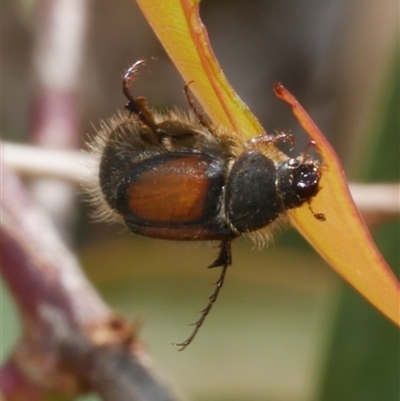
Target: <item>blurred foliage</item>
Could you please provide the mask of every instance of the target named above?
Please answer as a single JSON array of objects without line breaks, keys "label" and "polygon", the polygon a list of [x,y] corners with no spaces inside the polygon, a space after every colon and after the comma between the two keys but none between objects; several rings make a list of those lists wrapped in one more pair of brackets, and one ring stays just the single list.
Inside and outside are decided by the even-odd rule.
[{"label": "blurred foliage", "polygon": [[[396,401],[400,399],[400,364],[399,360],[400,342],[399,330],[372,308],[351,288],[344,286],[339,306],[337,321],[332,334],[332,345],[330,349],[320,399],[326,401]],[[400,91],[399,58],[397,53],[395,60],[378,113],[377,118],[378,123],[373,125],[370,133],[372,146],[369,150],[369,156],[364,159],[364,178],[371,182],[400,182],[399,156],[400,151],[399,129]],[[393,221],[378,228],[374,236],[376,242],[383,255],[399,278],[400,275],[400,259],[399,255],[400,233],[399,221]]]}]

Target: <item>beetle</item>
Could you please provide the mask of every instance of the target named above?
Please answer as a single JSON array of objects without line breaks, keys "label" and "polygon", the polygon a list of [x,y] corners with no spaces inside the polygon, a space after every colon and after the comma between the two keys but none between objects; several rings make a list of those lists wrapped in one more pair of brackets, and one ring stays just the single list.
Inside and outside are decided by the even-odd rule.
[{"label": "beetle", "polygon": [[99,155],[99,191],[109,213],[118,216],[132,232],[143,236],[165,240],[194,241],[215,240],[220,242],[220,250],[217,258],[209,267],[223,267],[214,290],[188,338],[177,346],[182,350],[191,343],[217,298],[224,281],[228,266],[232,263],[231,250],[232,241],[243,234],[259,233],[263,239],[269,228],[286,215],[287,211],[307,203],[312,215],[323,222],[325,215],[312,211],[310,201],[318,194],[321,171],[319,162],[312,160],[307,154],[307,148],[315,143],[311,141],[304,152],[298,157],[290,157],[281,153],[279,158],[270,156],[270,152],[276,142],[281,140],[293,142],[293,137],[288,134],[269,135],[263,134],[246,142],[239,135],[212,123],[196,108],[189,92],[190,83],[185,85],[184,90],[191,111],[189,115],[177,110],[158,113],[149,108],[144,97],[133,98],[130,88],[141,66],[146,65],[146,60],[140,60],[131,66],[124,75],[122,89],[128,101],[125,107],[129,115],[119,113],[103,125],[93,147]]}]

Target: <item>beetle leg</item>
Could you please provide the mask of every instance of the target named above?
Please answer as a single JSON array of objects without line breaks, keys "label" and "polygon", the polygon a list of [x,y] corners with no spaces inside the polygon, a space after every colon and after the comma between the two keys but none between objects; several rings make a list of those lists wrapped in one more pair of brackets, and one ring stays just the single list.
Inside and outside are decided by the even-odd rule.
[{"label": "beetle leg", "polygon": [[219,255],[213,264],[209,266],[210,268],[220,266],[222,266],[222,270],[220,276],[218,280],[215,284],[215,288],[213,294],[209,297],[209,301],[207,305],[201,312],[201,316],[196,322],[192,324],[195,328],[189,337],[184,341],[182,343],[174,344],[175,346],[179,347],[179,351],[183,351],[193,340],[197,334],[205,319],[212,307],[215,302],[224,283],[225,278],[227,269],[231,262],[231,243],[232,239],[228,239],[221,242],[221,247]]},{"label": "beetle leg", "polygon": [[262,135],[252,138],[250,142],[251,142],[252,145],[267,144],[275,144],[280,141],[286,142],[290,142],[291,146],[291,148],[293,148],[295,140],[294,141],[294,136],[291,134],[286,133],[282,132],[280,132],[276,135]]},{"label": "beetle leg", "polygon": [[200,111],[196,106],[194,103],[193,99],[190,94],[189,89],[189,85],[193,83],[195,81],[191,81],[187,83],[186,83],[184,87],[184,90],[185,96],[190,107],[193,111],[197,118],[199,123],[211,133],[213,133],[214,129],[212,125],[208,119],[206,118],[204,113],[200,112]]},{"label": "beetle leg", "polygon": [[212,268],[231,264],[231,243],[232,239],[222,240],[220,247],[220,252],[217,258],[208,268]]},{"label": "beetle leg", "polygon": [[128,101],[125,107],[130,113],[136,114],[141,121],[148,126],[154,131],[158,130],[157,124],[156,124],[152,113],[147,107],[145,98],[143,97],[134,98],[129,90],[129,89],[132,84],[138,73],[138,69],[142,66],[146,66],[146,60],[139,60],[130,67],[125,74],[122,83],[122,90]]},{"label": "beetle leg", "polygon": [[302,162],[305,163],[308,156],[308,153],[307,153],[310,147],[318,148],[315,140],[310,138],[307,144],[305,149],[302,154]]}]

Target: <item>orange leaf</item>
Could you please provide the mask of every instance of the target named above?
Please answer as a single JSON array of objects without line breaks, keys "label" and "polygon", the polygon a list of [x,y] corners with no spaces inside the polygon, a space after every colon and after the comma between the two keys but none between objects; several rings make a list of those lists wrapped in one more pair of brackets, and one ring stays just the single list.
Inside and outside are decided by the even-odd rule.
[{"label": "orange leaf", "polygon": [[[302,126],[311,137],[316,140],[324,165],[321,183],[321,190],[313,200],[313,209],[325,214],[327,221],[322,222],[313,218],[307,207],[298,208],[289,213],[296,227],[309,242],[336,271],[387,317],[399,325],[400,285],[375,246],[367,229],[352,199],[339,161],[333,150],[311,119],[291,94],[278,84],[275,88],[276,94],[292,106],[294,114]],[[265,132],[256,119],[238,97],[226,80],[213,54],[206,31],[199,17],[198,0],[136,0],[156,34],[186,82],[195,81],[190,87],[206,112],[213,122],[231,128],[247,139]]]},{"label": "orange leaf", "polygon": [[276,84],[274,88],[276,95],[292,106],[293,113],[302,127],[318,145],[318,150],[324,160],[323,174],[320,182],[321,190],[313,201],[313,208],[318,212],[323,212],[326,218],[326,222],[320,222],[314,219],[307,208],[294,209],[290,212],[292,221],[298,230],[332,267],[378,309],[398,325],[400,325],[399,302],[400,288],[396,278],[376,247],[364,222],[352,199],[340,161],[329,143],[307,113],[292,95],[280,84]]},{"label": "orange leaf", "polygon": [[228,83],[215,57],[210,45],[207,32],[199,17],[198,0],[170,0],[166,1],[158,0],[136,0],[148,21],[182,76],[185,82],[193,81],[190,88],[201,104],[204,110],[214,123],[230,128],[242,134],[245,138],[249,139],[264,132],[263,128]]}]

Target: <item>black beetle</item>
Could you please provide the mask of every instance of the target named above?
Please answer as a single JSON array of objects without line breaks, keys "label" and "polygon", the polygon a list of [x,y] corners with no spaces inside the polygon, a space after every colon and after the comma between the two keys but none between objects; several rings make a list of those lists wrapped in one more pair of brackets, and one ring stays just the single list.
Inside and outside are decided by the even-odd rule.
[{"label": "black beetle", "polygon": [[243,234],[261,232],[286,214],[286,210],[295,208],[307,203],[314,217],[324,221],[324,214],[313,212],[309,203],[318,194],[321,175],[319,163],[310,159],[305,151],[295,159],[281,154],[279,160],[268,155],[272,145],[279,140],[293,141],[292,135],[282,134],[274,136],[261,135],[246,142],[238,135],[222,127],[215,126],[200,113],[192,101],[187,84],[184,89],[192,113],[188,115],[176,110],[161,114],[153,111],[147,107],[145,97],[132,97],[129,88],[138,70],[146,62],[142,60],[135,63],[126,73],[123,80],[123,92],[128,99],[127,108],[129,115],[119,114],[103,125],[94,147],[100,156],[99,177],[100,191],[112,213],[122,218],[131,231],[142,236],[169,240],[188,241],[217,240],[221,242],[219,256],[209,267],[223,266],[214,291],[188,339],[177,345],[182,350],[192,341],[216,299],[223,284],[227,268],[231,263],[231,241]]}]

